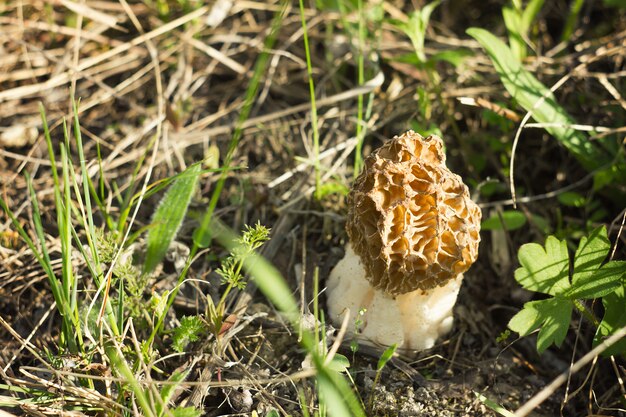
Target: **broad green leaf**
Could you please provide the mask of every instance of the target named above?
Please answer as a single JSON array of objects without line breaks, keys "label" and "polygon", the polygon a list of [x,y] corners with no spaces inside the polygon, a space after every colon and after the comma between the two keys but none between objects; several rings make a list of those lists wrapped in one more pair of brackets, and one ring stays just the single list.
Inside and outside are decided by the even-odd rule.
[{"label": "broad green leaf", "polygon": [[535,243],[523,244],[518,253],[518,257],[521,267],[515,271],[515,279],[526,289],[537,292],[553,295],[562,293],[570,286],[569,281],[569,257],[565,240],[560,241],[552,235],[546,239],[545,248],[540,245]]},{"label": "broad green leaf", "polygon": [[523,67],[518,57],[499,39],[488,31],[478,28],[470,28],[466,32],[478,41],[487,52],[504,86],[511,96],[527,111],[532,112],[532,116],[537,122],[549,124],[545,129],[552,135],[576,157],[586,169],[591,170],[611,162],[611,158],[591,142],[585,134],[568,127],[575,122],[569,115],[556,101],[554,96],[545,86]]},{"label": "broad green leaf", "polygon": [[541,326],[537,339],[537,349],[539,353],[543,352],[553,343],[560,346],[566,336],[570,321],[573,304],[571,301],[561,297],[556,297],[538,301],[532,301],[525,304],[523,309],[510,320],[508,327],[512,330],[517,332],[522,336],[526,336]]},{"label": "broad green leaf", "polygon": [[559,297],[554,298],[543,301],[540,308],[540,313],[544,318],[543,324],[537,338],[537,350],[539,354],[543,353],[548,347],[554,343],[558,347],[560,347],[567,334],[571,318],[572,307],[573,305],[570,301]]},{"label": "broad green leaf", "polygon": [[512,317],[508,324],[508,327],[523,337],[528,335],[542,324],[542,318],[540,315],[539,310],[535,305],[543,301],[532,301],[526,303],[522,309],[516,315]]},{"label": "broad green leaf", "polygon": [[579,281],[584,281],[596,272],[606,257],[610,248],[610,243],[607,236],[606,226],[602,226],[594,230],[587,236],[581,238],[580,242],[575,254],[574,263],[574,272],[572,280],[572,286],[578,286]]},{"label": "broad green leaf", "polygon": [[189,175],[181,176],[174,181],[162,199],[153,216],[152,222],[153,226],[148,232],[147,243],[146,257],[143,270],[144,273],[150,273],[162,261],[183,220],[195,188],[201,168],[201,164],[196,164],[186,170]]},{"label": "broad green leaf", "polygon": [[[626,261],[613,261],[606,264],[592,273],[578,280],[564,295],[572,299],[590,299],[603,297],[613,292],[622,285],[621,281],[626,275]],[[623,307],[626,309],[626,305]]]},{"label": "broad green leaf", "polygon": [[500,230],[505,229],[510,231],[518,229],[525,225],[527,220],[525,215],[519,211],[511,210],[506,210],[501,213],[501,215],[495,214],[482,222],[481,227],[482,230]]},{"label": "broad green leaf", "polygon": [[514,56],[521,60],[526,57],[526,45],[523,36],[525,35],[524,30],[522,27],[522,21],[521,16],[516,9],[505,7],[502,10],[503,19],[508,32],[510,48]]},{"label": "broad green leaf", "polygon": [[[596,333],[593,343],[595,347],[608,337],[626,325],[626,287],[624,284],[614,292],[605,296],[602,301],[605,311],[603,319]],[[603,356],[626,354],[626,338],[623,338],[603,352]]]}]

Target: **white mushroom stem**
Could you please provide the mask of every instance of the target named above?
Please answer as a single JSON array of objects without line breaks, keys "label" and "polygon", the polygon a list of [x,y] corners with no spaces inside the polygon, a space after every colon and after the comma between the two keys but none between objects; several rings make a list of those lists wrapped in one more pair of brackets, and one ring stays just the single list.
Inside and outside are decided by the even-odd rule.
[{"label": "white mushroom stem", "polygon": [[[462,273],[444,285],[430,290],[418,290],[394,297],[372,287],[366,278],[366,271],[359,257],[348,243],[345,256],[331,272],[327,284],[327,304],[331,321],[337,325],[341,324],[344,315],[349,309],[350,317],[349,333],[355,334],[355,320],[359,318],[362,322],[358,336],[361,341],[386,346],[396,343],[399,349],[420,350],[431,348],[437,339],[450,331],[453,323],[452,311],[457,298],[463,277]],[[363,316],[359,317],[359,312],[365,310]]]}]

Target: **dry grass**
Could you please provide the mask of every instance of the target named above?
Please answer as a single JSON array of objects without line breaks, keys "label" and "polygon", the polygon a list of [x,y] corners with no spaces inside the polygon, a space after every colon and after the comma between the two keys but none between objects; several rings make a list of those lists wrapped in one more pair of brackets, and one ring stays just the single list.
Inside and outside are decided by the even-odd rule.
[{"label": "dry grass", "polygon": [[[19,147],[0,143],[0,193],[26,230],[32,230],[32,206],[23,173],[30,173],[43,216],[54,271],[61,271],[51,171],[37,103],[43,102],[55,142],[62,141],[61,119],[72,120],[70,94],[80,98],[79,112],[89,178],[103,184],[107,212],[114,217],[120,215],[121,200],[157,180],[165,179],[206,158],[225,156],[235,128],[244,129],[231,166],[247,167],[229,172],[215,214],[236,231],[259,221],[274,230],[262,253],[281,271],[301,302],[303,316],[310,313],[315,268],[320,267],[321,284],[345,245],[343,194],[337,192],[315,201],[314,149],[302,27],[297,3],[288,7],[249,118],[237,126],[247,89],[279,3],[222,0],[184,10],[184,2],[44,1],[32,0],[0,3],[0,136],[12,128],[28,140]],[[577,239],[590,224],[612,224],[610,239],[620,241],[615,257],[623,259],[626,240],[618,231],[623,218],[624,184],[616,184],[614,195],[596,194],[590,186],[596,172],[586,173],[572,156],[542,129],[531,123],[519,127],[525,113],[513,104],[479,45],[464,33],[474,25],[504,35],[499,3],[448,1],[438,7],[426,35],[426,56],[461,48],[470,52],[459,67],[440,60],[429,70],[401,60],[415,50],[407,37],[387,20],[368,22],[370,34],[361,52],[354,31],[359,15],[331,9],[305,9],[316,90],[322,182],[343,189],[352,183],[358,123],[366,127],[365,156],[383,140],[412,127],[424,131],[435,128],[444,134],[450,166],[466,179],[488,217],[511,207],[509,167],[513,139],[520,128],[514,175],[519,208],[529,220],[520,230],[484,232],[480,260],[467,275],[453,333],[431,351],[393,360],[380,387],[371,385],[379,349],[361,348],[354,356],[346,345],[359,395],[378,399],[371,415],[399,414],[403,406],[409,415],[422,405],[425,415],[493,415],[473,394],[479,391],[510,410],[518,407],[589,350],[594,328],[575,319],[576,331],[564,346],[538,357],[529,338],[505,345],[495,341],[519,306],[532,295],[522,292],[513,279],[516,251],[522,243],[542,240],[547,228],[563,237]],[[192,371],[171,400],[174,405],[199,407],[209,415],[277,409],[281,414],[302,415],[299,391],[312,411],[318,405],[312,370],[302,369],[303,353],[298,347],[296,333],[251,285],[231,297],[229,306],[239,319],[222,337],[193,344],[186,355],[169,350],[170,331],[182,316],[206,311],[205,293],[219,296],[216,258],[226,254],[216,243],[195,260],[156,346],[157,357],[148,358],[137,371],[146,387],[159,387],[176,369]],[[47,399],[6,410],[29,415],[96,414],[95,407],[111,415],[140,413],[116,397],[115,384],[120,380],[97,347],[89,360],[57,355],[59,321],[44,274],[3,213],[0,221],[0,396],[5,405],[8,397]],[[554,86],[560,102],[583,128],[594,129],[594,139],[609,135],[625,136],[626,15],[596,4],[585,5],[569,43],[557,41],[568,2],[556,0],[543,8],[533,34],[534,51],[524,64],[548,87]],[[536,410],[538,415],[624,414],[624,358],[592,360]],[[205,173],[178,239],[188,246],[219,174]],[[173,288],[178,272],[169,260],[146,284],[145,296]],[[132,234],[148,225],[159,197],[153,196],[142,202],[127,230]],[[125,354],[139,357],[146,331],[138,325],[125,328]],[[413,5],[384,1],[385,16],[404,21]],[[588,198],[585,207],[567,207],[556,199],[566,191],[575,191]],[[77,257],[74,266],[87,291],[96,290],[83,263]],[[359,95],[371,106],[366,120],[357,120]],[[358,85],[358,53],[365,55],[365,83]],[[79,378],[94,380],[94,389],[85,389]],[[158,4],[169,4],[167,14],[159,17]]]}]

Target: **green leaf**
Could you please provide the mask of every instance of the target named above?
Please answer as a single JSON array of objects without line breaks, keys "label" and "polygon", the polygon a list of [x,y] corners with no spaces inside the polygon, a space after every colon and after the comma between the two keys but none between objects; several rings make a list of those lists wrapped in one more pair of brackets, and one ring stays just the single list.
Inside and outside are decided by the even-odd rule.
[{"label": "green leaf", "polygon": [[601,267],[600,266],[606,257],[610,249],[610,244],[605,226],[601,226],[592,231],[588,237],[582,237],[576,252],[574,262],[574,273],[572,279],[572,286],[564,295],[571,298],[581,298],[585,299],[602,297],[614,291],[620,284],[620,280],[626,273],[626,262],[618,261],[613,261],[608,263]]},{"label": "green leaf", "polygon": [[[626,287],[624,284],[614,292],[605,296],[602,301],[605,311],[603,319],[599,326],[592,345],[596,346],[605,339],[626,325],[626,292]],[[623,338],[614,344],[602,353],[604,356],[621,355],[626,354],[626,338]]]},{"label": "green leaf", "polygon": [[515,272],[515,279],[526,289],[547,294],[554,295],[562,293],[570,286],[569,281],[569,257],[565,240],[560,241],[552,235],[546,239],[545,248],[538,244],[532,243],[522,245],[518,253],[518,258],[521,265]]},{"label": "green leaf", "polygon": [[532,301],[525,304],[522,310],[519,311],[516,315],[512,317],[508,324],[508,327],[523,337],[528,335],[539,327],[542,321],[538,310],[535,305],[542,302],[540,301]]},{"label": "green leaf", "polygon": [[203,411],[199,409],[192,406],[182,407],[179,406],[172,410],[170,410],[172,416],[177,417],[200,417],[203,413]]},{"label": "green leaf", "polygon": [[477,398],[481,402],[495,412],[504,417],[515,417],[515,414],[509,411],[505,408],[499,404],[480,393],[476,391],[472,391]]},{"label": "green leaf", "polygon": [[163,386],[160,392],[161,401],[155,403],[155,407],[157,412],[159,416],[165,415],[165,411],[167,410],[164,406],[171,400],[177,389],[187,376],[190,370],[186,370],[182,372],[174,372],[168,379],[168,383]]},{"label": "green leaf", "polygon": [[558,347],[560,347],[567,334],[571,319],[571,315],[573,304],[567,300],[556,297],[548,300],[545,300],[541,310],[545,318],[537,339],[537,351],[541,354],[553,343]]},{"label": "green leaf", "polygon": [[181,176],[174,181],[162,199],[153,216],[152,223],[153,227],[148,231],[146,257],[143,270],[144,273],[152,272],[157,265],[162,261],[183,220],[195,188],[201,168],[201,164],[196,164],[187,169],[188,175]]},{"label": "green leaf", "polygon": [[201,333],[205,330],[205,326],[202,320],[197,316],[183,316],[180,321],[180,325],[174,329],[172,346],[175,351],[182,353],[189,343],[199,340]]},{"label": "green leaf", "polygon": [[521,23],[523,30],[527,33],[531,27],[532,24],[539,12],[543,6],[545,0],[531,0],[522,14],[522,18]]},{"label": "green leaf", "polygon": [[350,367],[350,363],[347,357],[343,355],[339,354],[335,354],[332,360],[327,365],[328,369],[338,372],[347,372],[348,368]]},{"label": "green leaf", "polygon": [[482,230],[500,230],[505,229],[510,231],[518,229],[525,225],[527,220],[525,215],[519,211],[511,210],[506,210],[501,213],[501,216],[497,213],[482,222],[481,227]]},{"label": "green leaf", "polygon": [[584,207],[586,201],[585,197],[578,193],[569,191],[561,193],[557,196],[558,201],[562,204],[566,206],[573,207]]},{"label": "green leaf", "polygon": [[[551,124],[544,128],[552,135],[576,157],[587,170],[592,170],[611,162],[611,158],[592,142],[588,138],[585,134],[568,127],[575,122],[566,111],[557,103],[553,94],[538,80],[531,73],[524,69],[518,57],[499,39],[486,30],[478,28],[470,28],[466,32],[478,41],[487,52],[504,86],[511,96],[527,111],[532,112],[533,117],[537,122]],[[542,100],[541,104],[537,103]]]},{"label": "green leaf", "polygon": [[515,9],[508,7],[504,7],[502,10],[503,19],[508,32],[510,48],[514,56],[521,60],[526,57],[526,45],[523,36],[525,34],[522,27],[521,15]]},{"label": "green leaf", "polygon": [[439,4],[441,0],[438,0],[424,6],[419,10],[411,14],[408,21],[397,24],[397,27],[403,31],[410,38],[418,58],[421,63],[425,63],[427,59],[424,50],[425,33],[432,13]]},{"label": "green leaf", "polygon": [[379,359],[377,365],[377,370],[378,372],[382,370],[389,360],[391,360],[397,348],[397,344],[394,343],[385,350]]},{"label": "green leaf", "polygon": [[[243,265],[244,269],[255,281],[255,283],[268,299],[278,308],[295,324],[299,315],[298,305],[292,294],[291,290],[280,273],[271,263],[261,256],[253,252],[245,258]],[[235,234],[224,224],[217,219],[213,219],[211,226],[215,239],[230,251],[234,251],[241,247]]]},{"label": "green leaf", "polygon": [[438,52],[431,56],[430,61],[445,61],[451,64],[455,67],[462,65],[467,58],[475,55],[471,50],[465,49],[451,49]]},{"label": "green leaf", "polygon": [[341,196],[345,196],[349,193],[349,188],[344,184],[337,181],[330,181],[320,185],[319,192],[319,197],[322,199],[330,195],[336,194]]},{"label": "green leaf", "polygon": [[574,273],[572,281],[572,286],[577,286],[579,281],[583,281],[596,272],[606,257],[610,248],[610,243],[607,236],[606,226],[602,226],[594,230],[587,236],[581,238],[580,242],[575,254],[574,263]]},{"label": "green leaf", "polygon": [[517,332],[522,336],[526,336],[541,326],[537,339],[537,350],[541,355],[553,342],[556,346],[560,346],[565,338],[569,327],[573,305],[572,301],[561,297],[556,297],[538,301],[532,301],[525,304],[523,309],[510,320],[508,327],[512,330]]},{"label": "green leaf", "polygon": [[622,285],[621,281],[626,275],[626,261],[613,261],[606,264],[592,273],[577,281],[564,295],[572,299],[590,299],[603,297],[613,292]]},{"label": "green leaf", "polygon": [[325,367],[320,367],[316,366],[318,372],[317,377],[319,392],[323,397],[328,409],[333,411],[329,414],[335,417],[364,417],[365,415],[354,393],[348,383],[343,379],[339,373],[332,371]]}]

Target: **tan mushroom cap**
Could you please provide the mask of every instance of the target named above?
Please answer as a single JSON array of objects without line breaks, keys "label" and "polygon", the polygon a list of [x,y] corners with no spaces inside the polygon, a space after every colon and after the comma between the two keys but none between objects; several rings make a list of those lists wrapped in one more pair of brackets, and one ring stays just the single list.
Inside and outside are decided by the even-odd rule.
[{"label": "tan mushroom cap", "polygon": [[364,170],[356,179],[348,197],[349,214],[346,227],[354,251],[361,258],[372,286],[394,296],[421,289],[426,290],[443,285],[466,271],[477,258],[478,251],[481,210],[470,198],[468,189],[459,176],[453,173],[446,167],[442,139],[434,135],[424,138],[411,130],[395,137],[373,152],[365,161]]}]

